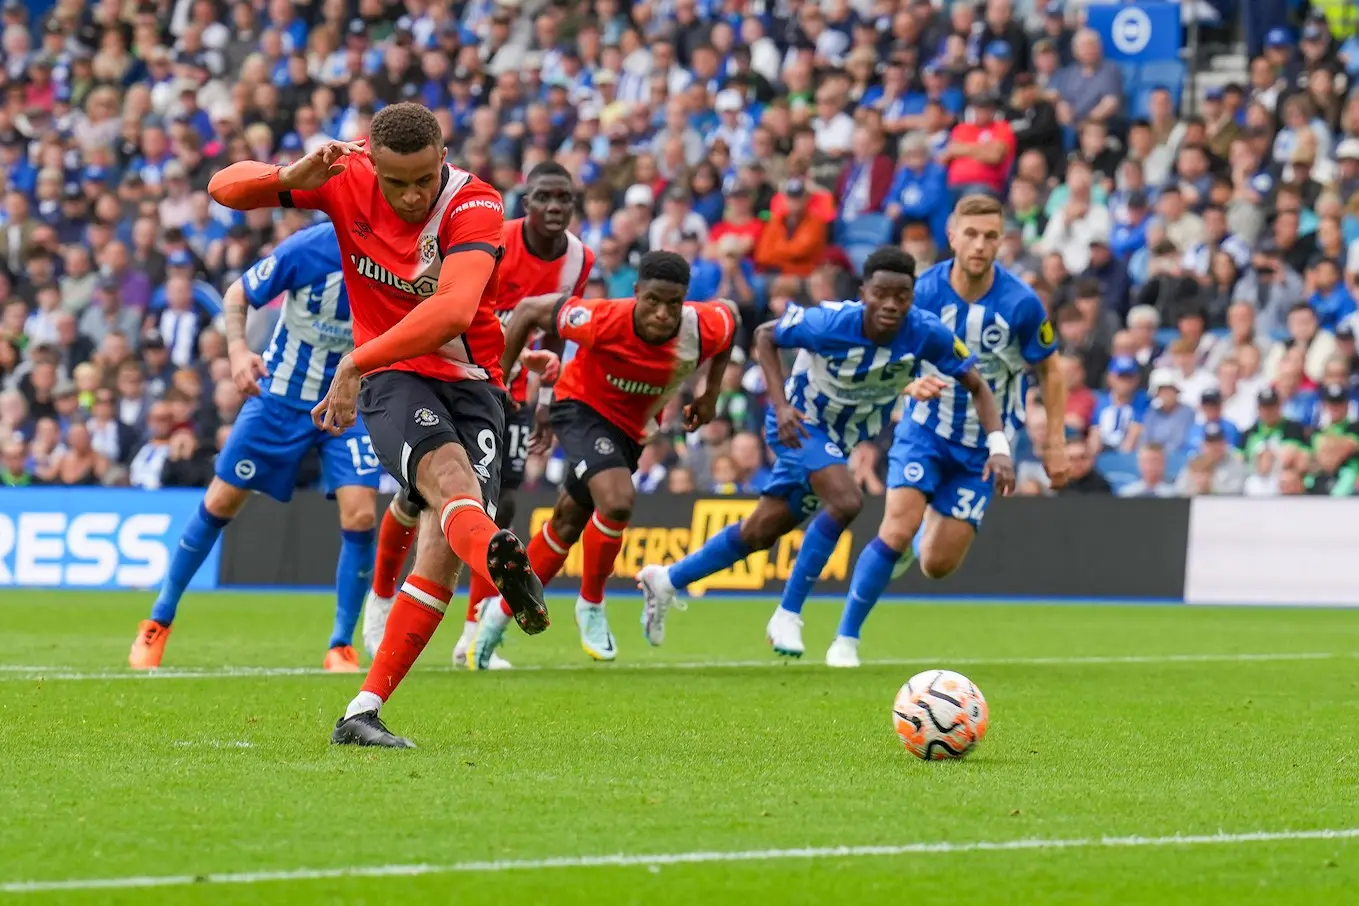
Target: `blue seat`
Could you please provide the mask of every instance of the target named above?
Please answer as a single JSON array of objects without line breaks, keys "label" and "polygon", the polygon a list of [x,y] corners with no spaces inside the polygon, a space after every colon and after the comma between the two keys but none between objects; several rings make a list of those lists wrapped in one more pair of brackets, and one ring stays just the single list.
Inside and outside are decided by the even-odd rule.
[{"label": "blue seat", "polygon": [[1131,90],[1138,82],[1141,64],[1133,61],[1119,61],[1117,64],[1122,71],[1124,83],[1125,91]]},{"label": "blue seat", "polygon": [[1168,346],[1180,337],[1179,329],[1175,327],[1162,327],[1157,330],[1155,337],[1157,344],[1163,347]]},{"label": "blue seat", "polygon": [[856,274],[861,274],[864,262],[869,255],[879,248],[892,242],[893,222],[883,214],[865,214],[847,222],[837,221],[834,231],[835,242],[843,250],[853,266]]},{"label": "blue seat", "polygon": [[1126,486],[1138,480],[1138,474],[1135,454],[1118,451],[1107,451],[1098,455],[1096,459],[1096,469],[1110,484],[1116,493]]},{"label": "blue seat", "polygon": [[1164,60],[1142,64],[1138,79],[1138,88],[1150,89],[1162,87],[1170,91],[1177,107],[1180,101],[1186,73],[1185,64],[1178,60]]}]

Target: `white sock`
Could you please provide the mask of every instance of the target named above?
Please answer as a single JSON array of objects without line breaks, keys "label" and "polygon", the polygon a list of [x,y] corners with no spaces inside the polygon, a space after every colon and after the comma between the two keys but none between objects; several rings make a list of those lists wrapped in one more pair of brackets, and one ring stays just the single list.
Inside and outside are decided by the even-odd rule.
[{"label": "white sock", "polygon": [[345,720],[357,714],[369,711],[380,712],[383,702],[381,698],[374,693],[366,691],[360,691],[356,697],[350,703],[345,714]]},{"label": "white sock", "polygon": [[847,645],[855,649],[859,646],[860,639],[841,635],[837,635],[835,642],[838,645]]}]

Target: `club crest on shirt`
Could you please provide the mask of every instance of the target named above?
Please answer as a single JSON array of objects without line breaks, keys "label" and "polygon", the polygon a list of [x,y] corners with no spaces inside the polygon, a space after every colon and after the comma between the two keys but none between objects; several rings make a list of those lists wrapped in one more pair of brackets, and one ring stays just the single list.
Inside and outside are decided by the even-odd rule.
[{"label": "club crest on shirt", "polygon": [[420,255],[422,263],[427,265],[432,263],[436,260],[438,253],[437,238],[432,233],[421,237],[420,246]]},{"label": "club crest on shirt", "polygon": [[432,427],[439,424],[439,418],[430,409],[421,407],[415,411],[414,419],[417,424],[423,427]]}]

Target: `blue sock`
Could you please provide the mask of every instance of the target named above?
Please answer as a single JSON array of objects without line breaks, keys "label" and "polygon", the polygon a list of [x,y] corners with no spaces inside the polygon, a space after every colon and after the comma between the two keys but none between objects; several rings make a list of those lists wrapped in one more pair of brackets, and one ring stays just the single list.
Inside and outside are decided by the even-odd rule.
[{"label": "blue sock", "polygon": [[207,557],[229,520],[219,518],[213,515],[200,503],[196,513],[190,519],[175,549],[173,558],[151,612],[151,619],[167,626],[174,620],[179,602],[185,589]]},{"label": "blue sock", "polygon": [[351,645],[364,600],[371,583],[375,552],[376,530],[370,529],[356,531],[342,530],[342,544],[336,571],[336,584],[337,604],[332,634],[329,644],[330,648]]},{"label": "blue sock", "polygon": [[802,544],[783,592],[780,608],[799,615],[808,595],[820,577],[834,551],[844,527],[826,511],[820,511],[808,525],[803,537]]},{"label": "blue sock", "polygon": [[740,523],[730,526],[708,540],[699,551],[689,555],[671,566],[669,570],[670,581],[677,591],[682,591],[690,584],[728,568],[750,555],[751,550],[740,538]]},{"label": "blue sock", "polygon": [[859,639],[862,625],[891,580],[894,569],[901,554],[890,547],[878,537],[874,537],[859,556],[854,572],[839,626],[838,635]]}]

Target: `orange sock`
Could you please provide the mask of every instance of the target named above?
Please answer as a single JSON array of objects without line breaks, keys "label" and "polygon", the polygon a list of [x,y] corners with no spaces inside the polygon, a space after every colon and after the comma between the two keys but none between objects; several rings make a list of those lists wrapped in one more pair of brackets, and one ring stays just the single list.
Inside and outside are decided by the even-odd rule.
[{"label": "orange sock", "polygon": [[440,623],[452,594],[450,590],[428,579],[413,575],[407,578],[395,600],[387,622],[383,638],[362,688],[386,701],[421,654]]},{"label": "orange sock", "polygon": [[392,598],[396,592],[396,583],[400,570],[406,559],[417,530],[418,520],[408,523],[404,521],[405,517],[389,506],[384,512],[380,525],[373,571],[372,587],[375,594],[384,598]]},{"label": "orange sock", "polygon": [[498,596],[498,590],[488,581],[475,572],[471,574],[466,621],[471,622],[477,622],[477,607],[483,600]]},{"label": "orange sock", "polygon": [[552,530],[550,522],[545,522],[541,532],[535,534],[529,543],[527,550],[531,567],[539,580],[545,586],[560,572],[568,556],[569,546],[560,541]]},{"label": "orange sock", "polygon": [[441,526],[451,549],[468,567],[473,573],[491,583],[487,565],[487,548],[492,537],[501,530],[487,514],[479,501],[469,497],[456,497],[445,501],[441,509]]},{"label": "orange sock", "polygon": [[587,603],[600,604],[604,601],[604,589],[607,578],[613,573],[616,560],[621,549],[627,522],[614,522],[606,519],[596,512],[592,516],[582,535],[583,555],[582,578],[580,595]]}]

